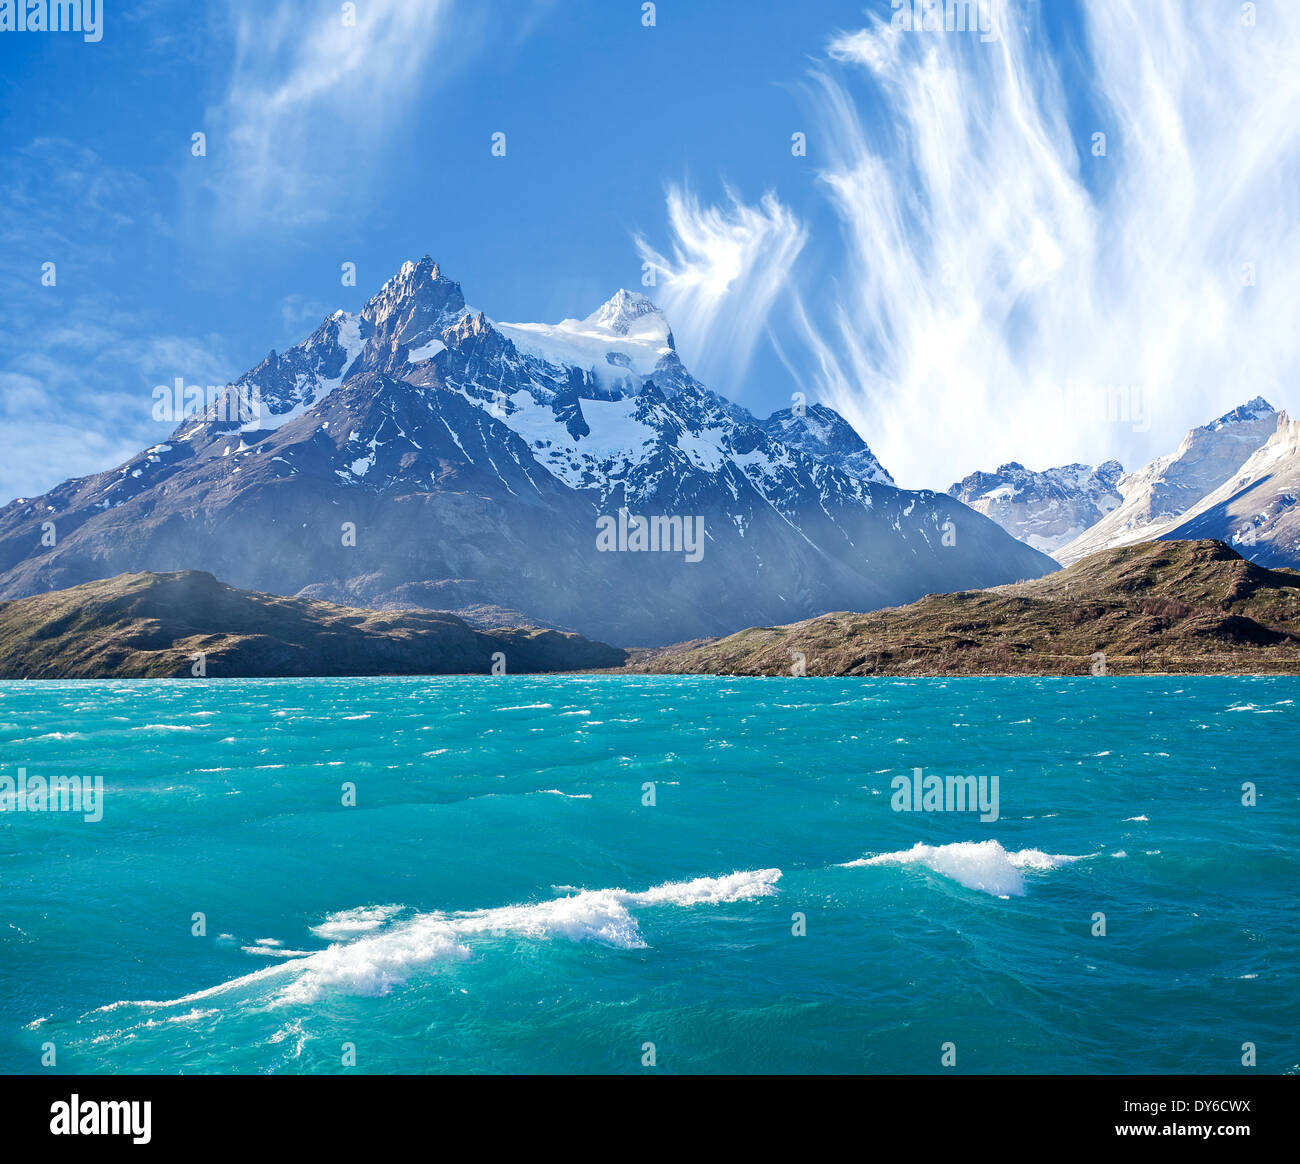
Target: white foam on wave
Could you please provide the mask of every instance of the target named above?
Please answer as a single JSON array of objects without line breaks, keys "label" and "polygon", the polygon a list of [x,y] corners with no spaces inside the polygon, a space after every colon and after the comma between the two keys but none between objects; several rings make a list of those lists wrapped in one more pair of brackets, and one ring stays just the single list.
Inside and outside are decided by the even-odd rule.
[{"label": "white foam on wave", "polygon": [[320,924],[310,927],[310,932],[325,940],[339,940],[360,935],[378,929],[403,909],[401,905],[372,905],[332,913]]},{"label": "white foam on wave", "polygon": [[901,866],[922,865],[967,887],[1001,897],[1024,896],[1025,882],[1022,870],[1048,870],[1083,858],[1079,856],[1049,854],[1037,849],[1007,851],[996,839],[980,842],[960,842],[934,846],[918,843],[910,849],[861,858],[844,864],[845,868],[894,865]]},{"label": "white foam on wave", "polygon": [[296,950],[279,947],[270,947],[258,945],[240,947],[243,953],[250,955],[257,956],[285,958],[298,958],[310,956],[314,951]]},{"label": "white foam on wave", "polygon": [[[117,1002],[99,1009],[104,1013],[131,1006],[154,1007],[190,1006],[227,993],[243,994],[271,1004],[308,1003],[328,993],[381,996],[423,968],[445,961],[470,957],[475,939],[497,936],[594,942],[623,949],[645,948],[633,910],[666,905],[685,907],[735,902],[773,895],[782,870],[771,868],[665,883],[640,892],[618,888],[587,890],[541,902],[452,913],[438,911],[394,921],[400,906],[368,906],[333,914],[311,931],[319,936],[344,938],[322,950],[288,960],[172,1001]],[[268,1000],[261,989],[271,985],[275,992]]]}]

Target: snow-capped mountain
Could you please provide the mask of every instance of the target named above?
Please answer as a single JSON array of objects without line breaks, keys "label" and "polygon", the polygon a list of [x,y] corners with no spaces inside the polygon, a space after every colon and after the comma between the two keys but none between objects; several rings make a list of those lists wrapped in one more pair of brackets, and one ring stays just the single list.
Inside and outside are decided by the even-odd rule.
[{"label": "snow-capped mountain", "polygon": [[513,343],[519,352],[558,366],[571,366],[590,370],[604,383],[619,383],[627,370],[644,379],[653,374],[661,359],[675,355],[673,339],[665,319],[649,299],[642,295],[621,289],[606,303],[584,320],[566,319],[555,325],[524,323],[496,323],[497,330]]},{"label": "snow-capped mountain", "polygon": [[170,438],[108,472],[64,483],[42,497],[15,501],[0,511],[0,597],[11,598],[133,570],[204,569],[241,588],[319,597],[354,605],[472,611],[480,620],[558,625],[624,645],[654,644],[798,619],[833,609],[868,609],[909,601],[928,592],[978,587],[1042,575],[1055,564],[949,496],[900,490],[842,418],[821,405],[760,420],[697,382],[679,360],[667,321],[646,297],[622,291],[588,317],[552,325],[496,323],[466,305],[461,289],[428,258],[404,266],[358,314],[335,313],[296,348],[269,356],[233,388],[260,403],[254,414],[205,413],[182,422]]},{"label": "snow-capped mountain", "polygon": [[1260,396],[1211,422],[1188,432],[1176,451],[1119,480],[1117,487],[1124,500],[1086,531],[1053,553],[1055,559],[1065,565],[1104,548],[1161,538],[1179,519],[1238,470],[1251,455],[1276,430],[1278,413]]},{"label": "snow-capped mountain", "polygon": [[804,405],[798,412],[794,408],[777,411],[761,424],[764,430],[776,439],[819,462],[836,466],[852,477],[893,486],[894,479],[876,458],[860,435],[837,412],[821,404]]},{"label": "snow-capped mountain", "polygon": [[1278,412],[1274,432],[1233,475],[1188,510],[1162,537],[1172,539],[1216,538],[1229,544],[1244,558],[1268,568],[1300,566],[1300,421],[1290,419],[1286,412]]},{"label": "snow-capped mountain", "polygon": [[948,494],[993,520],[1018,539],[1049,555],[1084,532],[1123,501],[1116,484],[1124,473],[1119,461],[1110,460],[1095,468],[1077,463],[1036,472],[1014,461],[1003,465],[994,473],[976,472],[949,487]]}]

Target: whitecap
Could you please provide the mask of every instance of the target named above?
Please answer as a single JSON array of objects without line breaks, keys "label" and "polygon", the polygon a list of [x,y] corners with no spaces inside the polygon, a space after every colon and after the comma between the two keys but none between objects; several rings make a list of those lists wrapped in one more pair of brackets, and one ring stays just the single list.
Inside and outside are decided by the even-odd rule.
[{"label": "whitecap", "polygon": [[917,843],[910,849],[864,857],[844,864],[845,868],[894,865],[922,865],[967,887],[1001,897],[1022,896],[1025,892],[1024,869],[1039,871],[1054,868],[1083,858],[1078,856],[1049,854],[1037,849],[1007,851],[996,839],[980,842],[960,842],[935,846]]},{"label": "whitecap", "polygon": [[473,942],[495,936],[511,936],[542,940],[560,938],[626,949],[646,948],[632,910],[660,906],[685,907],[737,902],[774,894],[781,870],[772,868],[665,883],[637,893],[618,888],[582,891],[546,901],[454,913],[432,912],[387,925],[399,906],[367,906],[334,914],[312,931],[319,934],[329,926],[364,926],[374,931],[167,1002],[117,1002],[98,1009],[105,1014],[124,1007],[185,1007],[225,994],[259,996],[263,986],[278,986],[270,1004],[308,1003],[333,992],[370,996],[383,995],[422,969],[441,962],[469,958]]},{"label": "whitecap", "polygon": [[328,915],[321,924],[310,927],[310,932],[319,937],[329,940],[345,938],[372,931],[381,927],[403,909],[401,905],[371,905],[336,912]]},{"label": "whitecap", "polygon": [[296,950],[284,948],[276,948],[258,945],[240,947],[243,953],[255,956],[290,958],[310,957],[316,951],[302,950]]}]

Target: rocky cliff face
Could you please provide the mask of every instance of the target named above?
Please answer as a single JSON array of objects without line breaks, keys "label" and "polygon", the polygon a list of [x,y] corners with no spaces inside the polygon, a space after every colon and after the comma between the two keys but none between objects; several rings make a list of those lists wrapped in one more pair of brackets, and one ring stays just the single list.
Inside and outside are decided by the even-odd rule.
[{"label": "rocky cliff face", "polygon": [[836,608],[873,609],[930,593],[1037,577],[1056,565],[950,496],[897,489],[860,437],[834,411],[818,406],[761,420],[695,381],[678,357],[666,320],[645,297],[622,291],[590,316],[554,324],[498,324],[466,305],[461,289],[428,258],[405,265],[357,315],[336,312],[296,348],[272,354],[233,385],[241,410],[210,408],[181,422],[170,438],[116,467],[0,509],[0,598],[16,598],[126,572],[207,569],[235,586],[364,606],[497,612],[493,617],[567,628],[622,645],[661,643],[794,619]]}]

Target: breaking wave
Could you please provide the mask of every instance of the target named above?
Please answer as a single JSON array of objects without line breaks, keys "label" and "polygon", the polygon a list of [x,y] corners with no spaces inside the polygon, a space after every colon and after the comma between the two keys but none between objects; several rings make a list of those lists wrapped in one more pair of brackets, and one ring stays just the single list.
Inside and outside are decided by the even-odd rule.
[{"label": "breaking wave", "polygon": [[368,906],[332,914],[311,931],[320,937],[341,939],[328,947],[170,1001],[117,1002],[101,1009],[187,1006],[222,995],[241,994],[265,1001],[261,987],[272,986],[270,1004],[307,1003],[331,992],[368,996],[383,995],[425,967],[444,961],[470,957],[476,938],[506,935],[545,940],[557,938],[629,949],[646,947],[633,912],[640,908],[670,905],[684,907],[743,901],[774,894],[782,870],[771,868],[662,884],[637,893],[618,888],[583,891],[541,902],[454,913],[435,911],[397,921],[400,906]]},{"label": "breaking wave", "polygon": [[1082,859],[1078,856],[1049,854],[1035,848],[1008,852],[996,839],[980,842],[960,842],[934,846],[918,843],[910,849],[861,858],[844,864],[845,868],[893,865],[901,866],[922,865],[967,887],[1001,897],[1022,896],[1025,892],[1025,882],[1022,870],[1047,870]]}]

